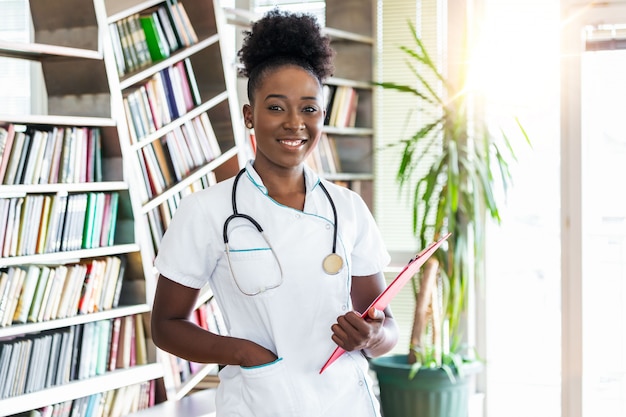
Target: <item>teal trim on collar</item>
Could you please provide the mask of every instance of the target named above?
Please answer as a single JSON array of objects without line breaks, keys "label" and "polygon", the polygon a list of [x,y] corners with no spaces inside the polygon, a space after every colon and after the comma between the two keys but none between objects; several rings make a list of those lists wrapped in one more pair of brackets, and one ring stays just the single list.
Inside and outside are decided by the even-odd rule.
[{"label": "teal trim on collar", "polygon": [[[256,187],[265,195],[268,196],[268,190],[264,185],[262,180],[254,168],[253,165],[254,160],[252,159],[246,163],[246,174],[249,179],[253,184]],[[321,181],[319,175],[305,163],[304,167],[305,187],[306,187],[307,193],[312,191],[318,186]]]}]

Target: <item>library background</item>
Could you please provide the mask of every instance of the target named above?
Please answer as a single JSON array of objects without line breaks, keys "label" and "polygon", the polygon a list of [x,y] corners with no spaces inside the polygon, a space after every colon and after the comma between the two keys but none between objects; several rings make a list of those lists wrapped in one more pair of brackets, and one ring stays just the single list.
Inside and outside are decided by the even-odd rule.
[{"label": "library background", "polygon": [[[337,49],[336,72],[324,88],[330,105],[322,142],[308,163],[325,177],[359,192],[373,212],[396,265],[418,248],[410,227],[410,202],[399,192],[395,177],[398,153],[388,146],[406,134],[411,101],[372,86],[372,80],[411,83],[399,46],[407,43],[407,19],[414,22],[424,42],[446,66],[446,42],[458,28],[454,23],[455,9],[468,7],[481,32],[470,75],[485,97],[478,110],[505,124],[507,115],[517,115],[534,145],[520,152],[501,225],[488,228],[485,278],[469,298],[468,341],[485,361],[485,370],[477,378],[470,417],[528,416],[553,417],[626,417],[626,202],[609,187],[626,173],[622,98],[626,92],[623,80],[626,8],[620,1],[530,0],[366,0],[0,0],[0,230],[0,416],[27,415],[39,416],[211,415],[218,365],[187,362],[157,349],[150,340],[149,315],[157,274],[152,263],[161,238],[182,197],[234,175],[253,154],[253,133],[245,129],[241,114],[246,81],[237,75],[236,52],[248,23],[275,6],[315,13]],[[228,333],[209,288],[203,292],[192,319],[212,332]],[[414,301],[406,290],[391,303],[401,331],[398,352],[407,348]]]}]

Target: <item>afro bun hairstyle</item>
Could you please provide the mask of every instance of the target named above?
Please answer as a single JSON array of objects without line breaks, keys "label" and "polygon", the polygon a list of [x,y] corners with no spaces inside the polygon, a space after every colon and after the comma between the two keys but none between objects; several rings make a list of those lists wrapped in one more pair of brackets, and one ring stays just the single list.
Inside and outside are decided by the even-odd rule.
[{"label": "afro bun hairstyle", "polygon": [[322,33],[316,18],[309,14],[289,12],[275,8],[267,13],[260,19],[253,23],[251,30],[244,32],[244,39],[242,48],[238,51],[238,56],[243,66],[239,73],[248,78],[248,94],[249,100],[267,71],[285,65],[297,65],[308,71],[322,83],[326,78],[332,75],[334,68],[332,63],[334,52],[330,45],[330,38]]}]

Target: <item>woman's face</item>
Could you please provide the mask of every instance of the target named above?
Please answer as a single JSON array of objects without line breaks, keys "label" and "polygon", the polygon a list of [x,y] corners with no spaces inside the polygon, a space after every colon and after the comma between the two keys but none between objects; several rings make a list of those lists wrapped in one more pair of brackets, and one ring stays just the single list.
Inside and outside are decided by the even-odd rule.
[{"label": "woman's face", "polygon": [[257,149],[255,159],[255,168],[288,169],[299,167],[318,143],[322,130],[325,113],[323,93],[321,85],[313,75],[298,66],[287,65],[267,74],[254,94],[254,103],[244,106],[244,116],[246,123],[251,122],[254,128]]}]

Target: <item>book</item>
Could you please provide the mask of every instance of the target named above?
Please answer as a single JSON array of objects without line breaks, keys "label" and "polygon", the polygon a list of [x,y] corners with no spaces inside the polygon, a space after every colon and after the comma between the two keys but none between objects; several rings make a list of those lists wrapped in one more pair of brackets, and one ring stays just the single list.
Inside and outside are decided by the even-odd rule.
[{"label": "book", "polygon": [[110,217],[109,215],[110,220],[108,223],[108,233],[102,236],[104,240],[100,243],[104,242],[106,244],[100,246],[113,246],[115,243],[116,230],[118,213],[119,204],[119,200],[120,196],[118,192],[111,192]]},{"label": "book", "polygon": [[141,85],[136,92],[137,96],[139,110],[141,119],[147,134],[153,133],[156,129],[156,125],[153,117],[152,112],[147,93],[145,85]]},{"label": "book", "polygon": [[122,100],[122,104],[124,109],[124,113],[126,120],[126,124],[128,128],[128,132],[130,143],[133,144],[137,143],[139,136],[139,128],[135,124],[135,119],[131,109],[129,100],[128,95],[125,95]]},{"label": "book", "polygon": [[63,225],[67,201],[67,196],[65,195],[57,194],[52,197],[52,202],[48,222],[48,226],[46,234],[45,251],[46,253],[55,252],[59,250],[61,237],[60,235]]},{"label": "book", "polygon": [[30,132],[25,132],[21,138],[22,142],[24,143],[20,152],[15,173],[15,177],[13,180],[13,184],[24,184],[24,173],[26,170],[26,162],[29,157],[31,149],[32,135]]},{"label": "book", "polygon": [[41,271],[39,267],[31,264],[28,268],[19,299],[14,315],[13,320],[14,323],[26,323],[28,318],[28,314],[34,298],[35,292]]},{"label": "book", "polygon": [[26,218],[28,222],[27,235],[22,250],[22,255],[32,255],[36,253],[41,224],[44,213],[45,195],[29,195],[28,198],[31,203],[32,209],[30,213]]},{"label": "book", "polygon": [[48,183],[58,183],[60,180],[59,176],[60,168],[62,160],[63,151],[65,136],[67,128],[58,128],[53,132],[55,133],[54,146],[51,158],[51,163],[50,170],[48,176]]},{"label": "book", "polygon": [[197,134],[193,125],[190,121],[185,121],[180,127],[180,131],[181,131],[193,162],[192,166],[197,167],[202,166],[206,162],[203,157],[203,153],[201,148]]},{"label": "book", "polygon": [[107,367],[108,371],[114,371],[117,367],[117,360],[119,341],[121,328],[122,318],[120,317],[116,317],[112,320],[111,337],[108,362]]},{"label": "book", "polygon": [[112,320],[103,320],[98,322],[98,337],[99,339],[97,345],[98,350],[97,353],[97,357],[95,369],[95,375],[103,375],[107,371],[108,365],[109,353],[111,349],[111,344]]},{"label": "book", "polygon": [[33,129],[30,134],[31,138],[31,143],[29,153],[24,168],[24,172],[21,183],[24,184],[35,184],[37,183],[45,149],[47,137],[46,133],[40,130]]},{"label": "book", "polygon": [[156,155],[153,148],[152,143],[148,145],[143,147],[141,150],[145,159],[147,170],[156,195],[162,194],[166,187],[166,181],[159,166]]},{"label": "book", "polygon": [[73,164],[75,158],[74,154],[76,145],[75,128],[69,127],[64,130],[63,146],[61,152],[61,157],[58,175],[58,182],[63,183],[71,183],[73,180],[73,174],[74,168]]},{"label": "book", "polygon": [[161,137],[150,144],[152,145],[148,145],[153,148],[153,152],[156,158],[158,166],[161,172],[161,174],[165,182],[165,187],[171,186],[174,182],[175,178],[171,161],[168,157],[164,148],[163,143]]},{"label": "book", "polygon": [[50,272],[50,268],[46,266],[42,266],[40,269],[39,274],[33,294],[32,299],[30,306],[28,310],[27,318],[27,322],[38,322],[39,312],[41,308],[43,302],[43,298]]},{"label": "book", "polygon": [[152,63],[152,61],[146,40],[145,33],[141,25],[140,19],[138,13],[128,17],[126,21],[130,31],[132,40],[133,40],[133,45],[137,53],[139,60],[140,67],[143,67]]},{"label": "book", "polygon": [[184,7],[183,3],[176,1],[178,0],[173,0],[174,4],[174,7],[178,9],[178,12],[182,21],[183,27],[191,45],[195,44],[199,40],[194,28],[190,21],[189,17]]},{"label": "book", "polygon": [[145,36],[147,45],[152,61],[155,62],[169,57],[170,53],[169,43],[165,37],[156,8],[151,8],[142,12],[139,17]]},{"label": "book", "polygon": [[16,182],[17,173],[21,155],[25,144],[25,133],[22,131],[14,131],[14,142],[11,148],[11,152],[8,156],[8,161],[4,178],[3,184],[12,185]]},{"label": "book", "polygon": [[186,47],[191,46],[192,42],[185,28],[179,8],[176,5],[176,0],[166,0],[165,3],[171,23],[174,28],[175,33],[181,47]]},{"label": "book", "polygon": [[173,115],[169,109],[167,92],[162,75],[158,73],[151,77],[148,83],[154,91],[156,107],[156,110],[163,126],[171,122],[173,118]]},{"label": "book", "polygon": [[49,351],[49,360],[47,365],[42,388],[47,388],[51,387],[56,378],[56,373],[59,360],[61,340],[62,336],[60,332],[54,332],[50,335],[51,339]]},{"label": "book", "polygon": [[212,126],[212,124],[207,113],[202,113],[199,117],[204,127],[204,130],[209,140],[212,149],[213,157],[215,158],[221,155],[221,149],[216,135]]},{"label": "book", "polygon": [[94,162],[93,171],[93,182],[101,182],[103,179],[103,173],[102,150],[102,136],[100,128],[91,128],[90,133],[93,137],[93,142],[94,146],[93,155]]},{"label": "book", "polygon": [[212,161],[215,157],[211,145],[209,137],[206,132],[203,124],[199,117],[194,117],[190,122],[195,132],[202,154],[204,161],[208,162]]},{"label": "book", "polygon": [[126,266],[128,261],[126,257],[121,257],[120,260],[119,270],[117,274],[117,281],[115,284],[115,290],[111,304],[111,308],[116,308],[119,304],[123,286],[123,282],[125,275]]},{"label": "book", "polygon": [[9,278],[10,286],[7,295],[7,299],[6,308],[3,315],[1,326],[7,326],[12,324],[13,319],[18,302],[26,275],[27,274],[25,270],[20,268],[12,268],[13,273],[9,272]]},{"label": "book", "polygon": [[3,252],[4,242],[6,238],[6,231],[8,223],[9,215],[9,209],[11,202],[11,198],[4,198],[0,200],[0,256]]},{"label": "book", "polygon": [[74,286],[75,285],[73,281],[75,275],[72,274],[73,268],[72,266],[60,265],[55,268],[55,275],[61,276],[62,278],[63,285],[60,292],[60,297],[57,308],[53,315],[55,319],[56,318],[63,318],[68,317],[69,313],[69,306],[70,300]]},{"label": "book", "polygon": [[[194,97],[195,93],[190,86],[191,82],[184,61],[179,61],[173,65],[172,70],[176,72],[176,77],[180,80],[177,84],[180,88],[185,110],[187,112],[193,109],[196,105],[196,97]],[[195,88],[197,91],[197,86]]]},{"label": "book", "polygon": [[115,59],[118,76],[120,77],[124,76],[127,71],[125,59],[124,54],[122,47],[121,37],[116,22],[108,24],[109,35],[111,40],[113,52]]},{"label": "book", "polygon": [[131,367],[131,346],[134,321],[132,316],[126,316],[122,318],[118,347],[116,362],[116,369],[125,369]]},{"label": "book", "polygon": [[171,53],[177,50],[182,46],[177,39],[176,34],[167,10],[165,6],[161,5],[162,6],[157,7],[157,12],[159,17],[159,21],[161,25],[167,41]]},{"label": "book", "polygon": [[119,36],[125,63],[126,70],[125,74],[132,72],[136,70],[140,67],[140,63],[138,58],[137,53],[133,45],[132,36],[128,29],[126,22],[127,18],[119,20],[114,23],[116,25]]},{"label": "book", "polygon": [[52,282],[50,290],[44,311],[42,321],[46,321],[57,318],[61,297],[62,296],[61,292],[64,286],[66,277],[65,275],[58,273],[57,269],[52,270],[49,278]]},{"label": "book", "polygon": [[15,124],[10,124],[6,126],[0,126],[0,184],[4,183],[4,178],[11,154],[13,146],[15,135]]},{"label": "book", "polygon": [[73,164],[74,168],[72,183],[84,183],[87,179],[87,171],[86,169],[88,157],[87,156],[88,152],[87,148],[88,146],[87,141],[88,137],[87,132],[87,128],[82,127],[78,127],[75,129],[76,135],[76,152],[74,152],[74,160]]},{"label": "book", "polygon": [[155,129],[159,129],[164,126],[164,121],[162,109],[159,102],[159,96],[156,90],[155,82],[155,78],[151,77],[143,86],[145,88],[146,100]]},{"label": "book", "polygon": [[52,164],[52,160],[58,137],[58,127],[54,127],[52,131],[46,133],[46,138],[45,145],[40,166],[38,172],[35,173],[36,178],[35,178],[33,183],[38,184],[48,184],[50,181],[50,173]]},{"label": "book", "polygon": [[96,192],[94,200],[94,208],[93,227],[91,239],[89,246],[90,248],[94,248],[101,247],[101,240],[103,224],[103,220],[105,207],[106,193],[102,192]]},{"label": "book", "polygon": [[81,246],[83,249],[87,249],[92,248],[92,242],[95,225],[96,201],[96,193],[91,192],[87,194],[87,203],[86,214],[84,224],[83,237]]},{"label": "book", "polygon": [[18,254],[19,243],[21,239],[23,226],[22,219],[22,210],[25,199],[24,197],[10,199],[12,200],[9,209],[9,216],[6,233],[5,242],[6,248],[2,248],[6,250],[6,256],[17,256]]},{"label": "book", "polygon": [[148,357],[146,339],[146,335],[144,325],[143,316],[139,314],[134,315],[135,345],[136,346],[135,353],[136,358],[135,365],[144,365],[148,363]]},{"label": "book", "polygon": [[167,106],[172,120],[176,119],[182,115],[179,111],[179,108],[176,101],[176,96],[174,90],[173,82],[171,78],[169,69],[166,68],[161,71],[160,70],[158,74],[161,78],[166,98]]},{"label": "book", "polygon": [[40,322],[44,321],[44,319],[49,303],[50,305],[53,301],[50,296],[52,291],[55,284],[55,278],[56,270],[52,268],[49,268],[45,271],[49,274],[45,280],[45,285],[42,290],[41,297],[38,301],[37,314],[35,318],[34,322]]},{"label": "book", "polygon": [[182,62],[184,63],[184,68],[187,80],[188,80],[192,95],[195,106],[199,106],[202,102],[202,100],[198,85],[194,71],[191,62],[189,58],[185,58]]},{"label": "book", "polygon": [[169,78],[173,96],[173,100],[172,105],[175,106],[177,115],[181,116],[187,113],[187,108],[183,88],[184,83],[186,83],[186,79],[182,77],[177,67],[175,66],[171,66],[163,70],[167,74]]}]

